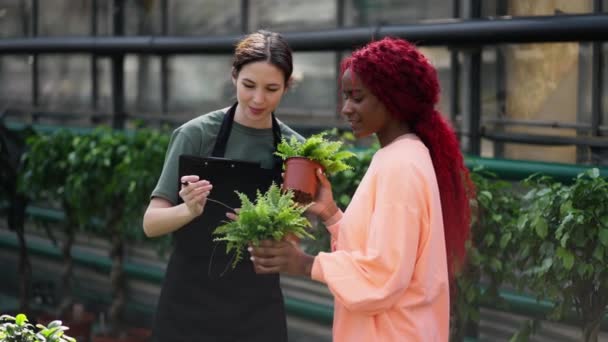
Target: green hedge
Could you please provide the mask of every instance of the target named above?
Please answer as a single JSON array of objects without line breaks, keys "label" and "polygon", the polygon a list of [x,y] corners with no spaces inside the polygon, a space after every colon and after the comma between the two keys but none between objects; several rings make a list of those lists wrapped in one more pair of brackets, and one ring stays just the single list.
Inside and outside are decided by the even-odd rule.
[{"label": "green hedge", "polygon": [[[585,166],[466,158],[478,191],[471,205],[475,210],[468,261],[458,278],[459,295],[453,302],[453,340],[463,340],[464,328],[479,319],[479,307],[490,302],[508,308],[509,302],[499,289],[508,284],[527,291],[539,300],[548,299],[552,309],[539,317],[574,322],[580,326],[587,341],[593,341],[606,314],[608,274],[605,266],[608,256],[608,208],[603,200],[608,194],[604,169],[586,170]],[[124,305],[120,300],[125,278],[121,251],[126,243],[142,238],[141,219],[150,192],[159,174],[168,140],[168,134],[144,129],[130,132],[100,129],[85,132],[61,131],[39,135],[28,141],[29,151],[24,158],[25,168],[20,181],[22,191],[38,201],[50,201],[60,205],[66,222],[65,229],[79,229],[108,238],[114,244],[110,256],[116,269],[112,272],[113,290],[118,301],[112,304],[109,312],[118,314]],[[340,206],[345,207],[366,170],[377,146],[367,149],[354,149],[359,157],[352,170],[332,176],[334,195]],[[328,240],[319,239],[317,244],[308,244],[308,248],[315,251],[328,249]],[[556,178],[539,177],[520,181],[537,170]],[[530,323],[517,338],[525,338],[538,324]],[[307,310],[304,305],[294,305],[294,310]],[[481,276],[488,281],[480,286]]]}]

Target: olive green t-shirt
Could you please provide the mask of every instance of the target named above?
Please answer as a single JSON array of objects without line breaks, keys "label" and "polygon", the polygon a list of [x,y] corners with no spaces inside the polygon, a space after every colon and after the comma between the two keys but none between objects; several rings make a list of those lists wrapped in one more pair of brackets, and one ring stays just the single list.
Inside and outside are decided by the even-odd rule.
[{"label": "olive green t-shirt", "polygon": [[[163,168],[157,184],[150,197],[161,197],[176,205],[178,200],[178,166],[179,156],[183,154],[196,155],[207,157],[211,155],[218,134],[224,117],[229,108],[224,108],[198,117],[191,120],[174,130],[165,157]],[[259,129],[249,127],[233,122],[224,157],[230,159],[256,162],[260,163],[261,167],[269,169],[273,167],[274,137],[271,128]],[[288,139],[293,136],[303,139],[300,135],[286,125],[279,121],[279,126],[283,138]]]}]

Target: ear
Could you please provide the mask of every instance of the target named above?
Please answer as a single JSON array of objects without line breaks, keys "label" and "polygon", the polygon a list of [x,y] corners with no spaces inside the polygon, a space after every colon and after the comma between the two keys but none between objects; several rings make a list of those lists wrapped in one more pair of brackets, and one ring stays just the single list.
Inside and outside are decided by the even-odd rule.
[{"label": "ear", "polygon": [[237,86],[236,85],[236,83],[238,76],[236,69],[233,67],[231,71],[231,77],[233,85]]},{"label": "ear", "polygon": [[295,80],[293,76],[287,80],[286,85],[284,90],[285,92],[291,89],[295,82]]}]

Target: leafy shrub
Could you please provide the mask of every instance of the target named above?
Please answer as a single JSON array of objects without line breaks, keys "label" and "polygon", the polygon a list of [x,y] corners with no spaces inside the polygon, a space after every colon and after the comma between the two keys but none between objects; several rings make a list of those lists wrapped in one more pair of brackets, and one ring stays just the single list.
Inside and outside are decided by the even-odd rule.
[{"label": "leafy shrub", "polygon": [[585,341],[597,341],[601,320],[607,312],[608,300],[608,229],[608,181],[600,176],[598,169],[591,169],[578,175],[573,184],[564,185],[549,178],[536,176],[529,178],[525,183],[532,188],[524,197],[525,204],[516,226],[521,236],[522,283],[536,294],[538,298],[552,301],[554,306],[549,318],[556,319],[563,319],[571,312],[572,308],[576,310]]},{"label": "leafy shrub", "polygon": [[46,326],[38,324],[34,327],[28,320],[25,314],[19,314],[14,317],[9,315],[4,315],[0,316],[0,341],[13,342],[77,342],[74,338],[67,336],[64,332],[70,329],[62,325],[62,322],[57,320],[50,323]]},{"label": "leafy shrub", "polygon": [[[451,341],[462,341],[468,330],[474,328],[479,321],[480,316],[479,307],[481,303],[494,303],[500,305],[506,305],[499,294],[499,288],[505,283],[515,283],[515,256],[518,252],[518,235],[515,229],[520,202],[519,195],[511,183],[498,179],[496,175],[481,168],[475,168],[471,174],[471,178],[475,185],[476,197],[471,204],[473,211],[471,223],[471,238],[467,243],[467,258],[465,263],[456,278],[456,284],[457,292],[452,301]],[[484,289],[479,285],[482,274],[486,281]]]}]

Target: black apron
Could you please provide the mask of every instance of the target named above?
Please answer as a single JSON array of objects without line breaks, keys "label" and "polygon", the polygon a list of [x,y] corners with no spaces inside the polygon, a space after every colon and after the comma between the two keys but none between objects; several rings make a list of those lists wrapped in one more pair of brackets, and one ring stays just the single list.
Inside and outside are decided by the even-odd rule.
[{"label": "black apron", "polygon": [[[288,341],[284,305],[278,274],[266,275],[256,275],[248,252],[244,251],[244,259],[232,269],[231,263],[235,254],[226,255],[224,243],[214,242],[212,232],[218,225],[227,220],[225,215],[228,209],[208,200],[202,215],[173,233],[174,248],[168,264],[158,305],[153,330],[153,340],[157,342],[234,341],[275,342]],[[234,169],[214,170],[223,172],[225,180],[246,179],[244,187],[252,200],[256,188],[266,192],[272,181],[281,183],[281,159],[276,156],[273,169],[263,169],[257,165]],[[212,152],[212,157],[223,158],[235,115],[236,103],[225,115]],[[210,197],[233,207],[240,207],[240,202],[234,193],[217,191],[222,184],[214,184]],[[280,128],[273,113],[272,119],[275,151],[281,137]]]}]

